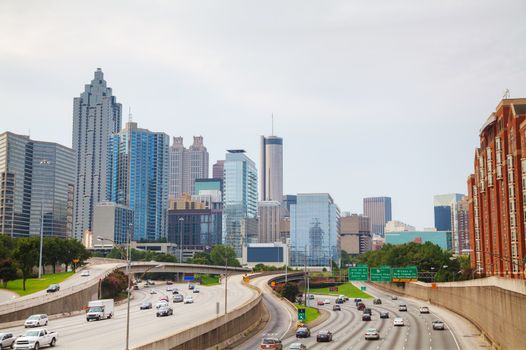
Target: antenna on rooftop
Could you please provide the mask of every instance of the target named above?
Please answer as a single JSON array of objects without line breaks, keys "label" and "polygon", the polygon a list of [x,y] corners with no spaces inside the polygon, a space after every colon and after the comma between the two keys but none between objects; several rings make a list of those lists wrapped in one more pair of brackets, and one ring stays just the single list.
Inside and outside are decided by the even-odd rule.
[{"label": "antenna on rooftop", "polygon": [[510,90],[507,88],[504,93],[503,98],[504,99],[509,99],[510,97]]},{"label": "antenna on rooftop", "polygon": [[271,136],[274,136],[274,121],[273,112],[271,115],[271,123],[272,129],[271,128],[272,133],[271,131]]},{"label": "antenna on rooftop", "polygon": [[128,122],[132,123],[130,122],[132,122],[132,118],[131,105],[129,108]]}]

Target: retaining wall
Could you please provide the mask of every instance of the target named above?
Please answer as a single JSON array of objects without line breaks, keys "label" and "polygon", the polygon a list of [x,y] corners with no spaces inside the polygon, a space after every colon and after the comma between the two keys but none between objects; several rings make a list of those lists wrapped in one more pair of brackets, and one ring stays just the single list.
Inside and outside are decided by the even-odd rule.
[{"label": "retaining wall", "polygon": [[437,284],[438,288],[431,288],[431,286],[414,283],[407,283],[400,285],[389,283],[372,283],[377,287],[397,293],[425,300],[453,311],[474,323],[496,348],[508,350],[526,349],[526,295],[494,286],[449,286]]}]

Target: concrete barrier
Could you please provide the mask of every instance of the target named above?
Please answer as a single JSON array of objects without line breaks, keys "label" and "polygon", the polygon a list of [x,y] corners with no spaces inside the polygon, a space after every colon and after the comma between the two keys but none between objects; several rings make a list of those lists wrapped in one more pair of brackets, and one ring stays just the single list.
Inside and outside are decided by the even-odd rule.
[{"label": "concrete barrier", "polygon": [[478,327],[481,331],[493,344],[496,348],[508,350],[525,349],[526,329],[526,295],[494,286],[483,285],[459,286],[437,283],[437,288],[433,288],[429,285],[418,283],[407,283],[398,285],[390,283],[371,283],[381,289],[417,298],[446,308],[466,318]]}]

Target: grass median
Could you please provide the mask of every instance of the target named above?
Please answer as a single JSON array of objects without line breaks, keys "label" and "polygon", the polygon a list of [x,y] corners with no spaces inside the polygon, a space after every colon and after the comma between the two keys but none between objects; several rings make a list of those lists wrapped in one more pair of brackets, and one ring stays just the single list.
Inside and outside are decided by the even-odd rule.
[{"label": "grass median", "polygon": [[340,295],[344,295],[350,298],[357,298],[370,299],[373,297],[358,288],[351,283],[345,283],[334,287],[338,287],[338,291],[329,291],[329,287],[321,288],[311,288],[310,291],[311,294],[328,295],[333,295],[337,296]]},{"label": "grass median", "polygon": [[205,286],[209,286],[220,285],[219,276],[215,275],[200,275],[201,283],[201,285]]},{"label": "grass median", "polygon": [[296,309],[303,308],[305,309],[306,315],[306,319],[303,323],[307,324],[313,321],[319,317],[320,315],[319,311],[316,309],[311,307],[307,307],[301,304],[295,304],[296,308]]},{"label": "grass median", "polygon": [[4,289],[9,290],[23,296],[47,289],[50,284],[61,283],[66,279],[73,275],[73,272],[61,272],[63,273],[49,274],[43,275],[41,279],[35,278],[30,278],[26,280],[26,290],[24,291],[22,287],[23,285],[23,280],[19,279],[8,282],[7,288],[1,288]]}]

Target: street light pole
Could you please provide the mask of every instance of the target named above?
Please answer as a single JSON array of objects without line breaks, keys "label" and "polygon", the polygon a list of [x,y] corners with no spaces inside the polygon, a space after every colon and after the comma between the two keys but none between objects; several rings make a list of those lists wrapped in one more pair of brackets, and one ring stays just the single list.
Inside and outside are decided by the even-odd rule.
[{"label": "street light pole", "polygon": [[127,287],[127,310],[126,333],[126,350],[129,350],[129,342],[130,310],[130,294],[131,290],[130,286],[131,276],[131,255],[130,257],[131,231],[132,223],[129,223],[128,229],[127,240],[127,270],[128,274]]},{"label": "street light pole", "polygon": [[[43,226],[44,222],[43,213],[43,199],[45,194],[43,190],[40,203],[41,205],[41,210],[40,217],[41,215],[40,232],[40,239],[39,260],[39,264],[38,279],[40,279],[42,275],[43,269],[42,263],[43,255]],[[44,166],[44,167],[49,164],[49,161],[48,161],[44,159],[39,164]]]}]

